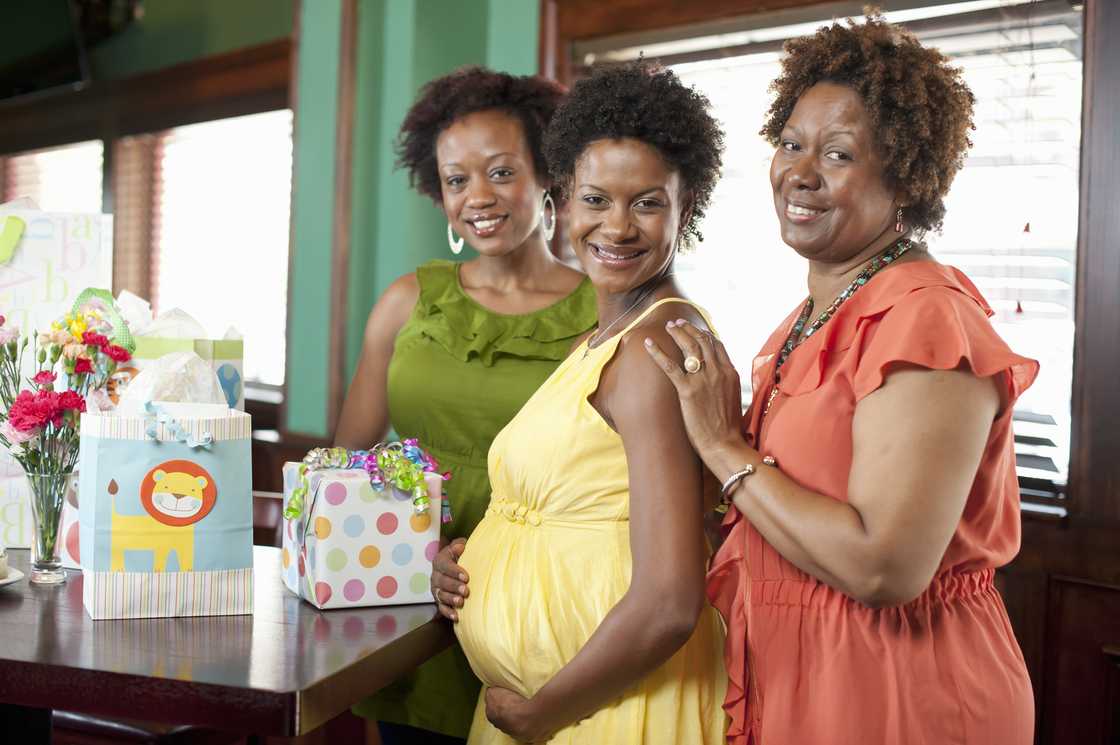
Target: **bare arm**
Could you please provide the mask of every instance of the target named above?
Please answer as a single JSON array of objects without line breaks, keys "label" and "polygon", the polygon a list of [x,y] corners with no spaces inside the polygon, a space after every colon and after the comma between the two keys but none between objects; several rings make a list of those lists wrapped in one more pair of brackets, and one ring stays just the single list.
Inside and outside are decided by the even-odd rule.
[{"label": "bare arm", "polygon": [[[578,654],[527,702],[524,713],[528,731],[505,731],[530,739],[550,733],[594,712],[667,660],[690,638],[704,602],[703,580],[706,551],[703,534],[702,473],[700,462],[689,444],[673,388],[646,357],[639,338],[624,340],[616,357],[603,376],[595,402],[621,436],[628,461],[630,494],[630,535],[633,564],[631,584],[625,595],[609,612]],[[487,694],[493,721],[503,728],[502,700]],[[663,318],[652,331],[668,338],[660,328]]]},{"label": "bare arm", "polygon": [[[749,462],[759,470],[741,481],[733,493],[735,505],[783,557],[810,574],[854,598],[873,607],[904,604],[927,588],[958,524],[1001,400],[996,378],[979,378],[966,369],[942,371],[900,366],[888,375],[884,384],[857,404],[853,421],[853,456],[846,503],[801,487],[778,469],[761,466],[761,455],[745,443],[737,427],[709,426],[713,416],[706,423],[701,413],[727,407],[706,393],[724,386],[719,382],[702,390],[700,376],[676,377],[683,408],[694,442],[717,478],[723,480]],[[687,348],[698,348],[707,360],[718,360],[717,369],[731,367],[725,351],[686,329],[677,328],[673,337]]]},{"label": "bare arm", "polygon": [[407,321],[419,296],[419,286],[414,273],[400,278],[388,287],[371,312],[365,330],[361,356],[343,406],[334,438],[335,445],[353,449],[367,449],[384,437],[389,428],[389,416],[386,393],[388,368],[397,334]]}]

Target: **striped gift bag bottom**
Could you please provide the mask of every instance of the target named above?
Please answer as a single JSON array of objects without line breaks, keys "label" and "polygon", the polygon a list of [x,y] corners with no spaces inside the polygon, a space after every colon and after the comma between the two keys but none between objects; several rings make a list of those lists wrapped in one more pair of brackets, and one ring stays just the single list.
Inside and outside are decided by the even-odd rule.
[{"label": "striped gift bag bottom", "polygon": [[229,615],[251,614],[253,609],[253,569],[249,568],[188,572],[83,572],[83,604],[93,620],[109,619]]}]

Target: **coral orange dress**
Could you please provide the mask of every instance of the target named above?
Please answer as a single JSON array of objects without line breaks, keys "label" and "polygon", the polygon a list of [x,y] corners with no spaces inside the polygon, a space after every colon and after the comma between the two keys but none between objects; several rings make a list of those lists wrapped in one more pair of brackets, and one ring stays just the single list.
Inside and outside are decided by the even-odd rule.
[{"label": "coral orange dress", "polygon": [[993,425],[961,519],[929,588],[917,599],[901,607],[871,609],[805,573],[786,561],[734,507],[723,521],[725,539],[708,573],[708,595],[728,624],[725,659],[730,682],[724,708],[732,719],[727,741],[733,745],[866,745],[870,744],[941,745],[1027,745],[1033,741],[1033,695],[1026,667],[993,579],[995,568],[1008,563],[1018,551],[1020,538],[1019,490],[1015,471],[1011,411],[1015,399],[1035,380],[1038,363],[1013,353],[990,326],[990,308],[972,283],[958,270],[929,261],[900,263],[879,273],[849,299],[821,329],[795,349],[782,367],[778,393],[765,419],[760,412],[772,389],[777,355],[801,308],[794,312],[767,341],[753,366],[754,402],[743,423],[748,442],[764,455],[773,455],[784,474],[813,491],[845,501],[852,456],[851,422],[857,402],[880,387],[893,362],[947,370],[966,362],[978,376],[1002,375],[1008,401]]}]

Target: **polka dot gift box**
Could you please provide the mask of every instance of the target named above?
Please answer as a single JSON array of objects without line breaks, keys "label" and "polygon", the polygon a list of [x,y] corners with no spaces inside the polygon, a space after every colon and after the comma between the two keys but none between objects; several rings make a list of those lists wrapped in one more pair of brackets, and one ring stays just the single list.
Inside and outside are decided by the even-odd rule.
[{"label": "polka dot gift box", "polygon": [[283,470],[285,511],[302,483],[307,487],[300,516],[285,520],[281,557],[283,579],[286,587],[320,609],[433,602],[430,591],[431,563],[439,547],[441,512],[441,476],[437,473],[425,473],[429,503],[419,512],[412,494],[387,485],[381,491],[374,487],[365,469],[326,469],[307,472],[305,482],[300,478],[300,463],[286,463]]}]

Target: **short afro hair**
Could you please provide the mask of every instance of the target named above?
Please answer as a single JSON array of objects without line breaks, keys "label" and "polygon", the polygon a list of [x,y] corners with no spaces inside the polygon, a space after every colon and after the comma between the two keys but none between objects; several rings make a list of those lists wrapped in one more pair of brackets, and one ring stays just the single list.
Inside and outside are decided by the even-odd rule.
[{"label": "short afro hair", "polygon": [[821,81],[848,85],[860,96],[871,120],[889,184],[900,192],[905,221],[921,230],[941,230],[945,209],[943,200],[971,145],[969,133],[973,128],[974,97],[958,69],[949,65],[949,59],[936,49],[923,47],[912,34],[886,22],[880,13],[870,10],[864,23],[848,20],[847,26],[837,23],[820,29],[814,34],[786,42],[781,75],[770,84],[776,95],[761,133],[774,147],[779,145],[781,133],[802,93]]},{"label": "short afro hair", "polygon": [[396,143],[397,167],[408,169],[411,186],[437,203],[442,201],[441,182],[436,159],[436,143],[440,134],[456,121],[471,113],[487,110],[502,110],[516,117],[521,123],[538,178],[545,185],[550,183],[547,165],[541,147],[544,129],[566,93],[563,86],[538,76],[516,76],[477,66],[467,66],[425,84],[403,120]]},{"label": "short afro hair", "polygon": [[576,82],[568,99],[557,111],[545,137],[544,149],[553,178],[565,189],[570,187],[576,164],[588,145],[597,140],[631,138],[644,142],[657,150],[669,165],[679,173],[690,200],[691,216],[682,231],[683,237],[693,236],[702,240],[698,227],[720,175],[724,136],[719,124],[711,114],[709,101],[703,94],[682,83],[674,72],[642,60],[622,65],[598,66],[589,77]]}]

